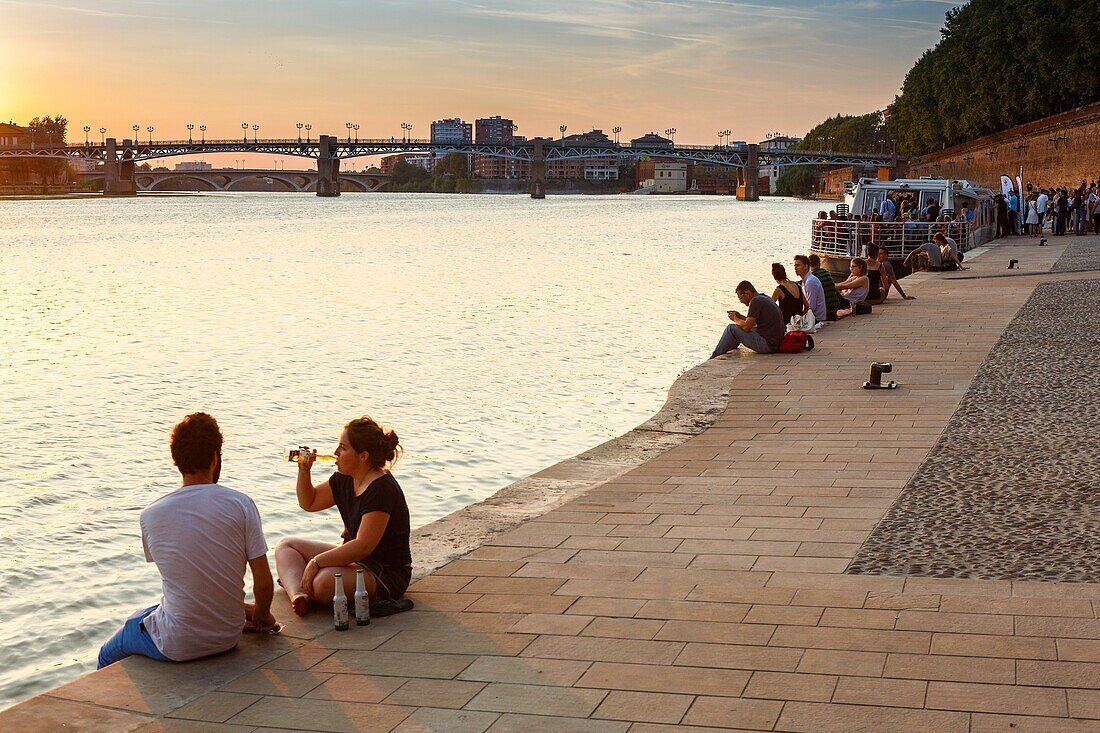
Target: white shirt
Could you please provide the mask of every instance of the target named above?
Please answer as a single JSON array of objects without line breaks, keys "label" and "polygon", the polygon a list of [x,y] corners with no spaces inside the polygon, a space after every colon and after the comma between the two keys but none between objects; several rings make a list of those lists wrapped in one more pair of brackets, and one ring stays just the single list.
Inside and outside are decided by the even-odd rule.
[{"label": "white shirt", "polygon": [[248,560],[265,556],[268,548],[263,533],[259,513],[253,501],[244,494],[216,484],[203,484],[183,487],[155,501],[140,514],[143,545],[147,561],[156,563],[162,578],[163,597],[158,608],[144,620],[144,624],[156,646],[169,660],[184,661],[226,651],[238,642],[245,620],[244,603],[244,574]]},{"label": "white shirt", "polygon": [[1036,203],[1037,207],[1037,212],[1041,214],[1045,213],[1047,209],[1049,198],[1044,192],[1037,197]]},{"label": "white shirt", "polygon": [[810,308],[814,315],[815,321],[824,323],[827,319],[825,296],[822,284],[818,277],[808,271],[803,278],[803,290]]}]

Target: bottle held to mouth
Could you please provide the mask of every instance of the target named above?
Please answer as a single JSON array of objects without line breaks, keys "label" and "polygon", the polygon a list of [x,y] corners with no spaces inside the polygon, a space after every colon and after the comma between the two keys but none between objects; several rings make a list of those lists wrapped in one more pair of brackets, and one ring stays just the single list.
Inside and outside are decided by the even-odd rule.
[{"label": "bottle held to mouth", "polygon": [[340,631],[345,631],[349,629],[348,601],[343,588],[342,574],[336,573],[334,577],[335,587],[335,591],[333,601],[334,625],[335,630]]},{"label": "bottle held to mouth", "polygon": [[[288,462],[300,462],[302,455],[309,450],[301,447],[294,447],[292,448],[286,448],[283,453],[284,460]],[[316,454],[315,461],[334,461],[336,456],[328,454]]]}]

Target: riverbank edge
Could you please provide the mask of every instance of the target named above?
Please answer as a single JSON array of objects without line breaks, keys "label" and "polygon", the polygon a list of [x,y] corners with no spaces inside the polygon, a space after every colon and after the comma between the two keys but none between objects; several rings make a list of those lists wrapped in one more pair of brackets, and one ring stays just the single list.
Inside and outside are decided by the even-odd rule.
[{"label": "riverbank edge", "polygon": [[677,377],[669,389],[664,404],[652,417],[625,433],[505,486],[489,497],[455,511],[413,531],[411,540],[415,579],[426,576],[441,566],[485,544],[490,538],[546,513],[643,464],[706,430],[722,415],[727,406],[732,379],[748,364],[745,358],[709,360],[690,368]]}]

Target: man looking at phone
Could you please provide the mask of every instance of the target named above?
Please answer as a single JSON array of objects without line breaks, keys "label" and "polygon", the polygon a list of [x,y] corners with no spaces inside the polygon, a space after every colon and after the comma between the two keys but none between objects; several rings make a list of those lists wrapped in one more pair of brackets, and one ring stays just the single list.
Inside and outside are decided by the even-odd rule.
[{"label": "man looking at phone", "polygon": [[[219,485],[223,437],[215,418],[202,412],[189,415],[172,430],[170,445],[173,460],[182,475],[182,487],[155,501],[141,513],[140,524],[146,560],[156,563],[162,578],[162,601],[132,615],[99,652],[99,669],[135,654],[161,661],[186,661],[226,651],[236,646],[243,629],[269,631],[277,625],[270,612],[274,586],[266,556],[267,548],[257,507],[247,495]],[[244,574],[246,564],[252,571],[255,605],[244,604]]]},{"label": "man looking at phone", "polygon": [[711,357],[712,359],[734,349],[741,345],[757,353],[775,353],[785,331],[785,325],[781,311],[774,301],[765,295],[761,295],[749,281],[741,281],[735,289],[739,301],[748,307],[747,314],[743,315],[734,309],[727,312],[732,323],[726,327]]}]

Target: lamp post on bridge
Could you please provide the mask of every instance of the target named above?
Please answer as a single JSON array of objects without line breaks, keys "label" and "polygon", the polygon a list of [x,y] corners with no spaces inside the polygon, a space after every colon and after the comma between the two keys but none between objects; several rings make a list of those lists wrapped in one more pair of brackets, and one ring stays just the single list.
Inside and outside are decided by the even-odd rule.
[{"label": "lamp post on bridge", "polygon": [[138,138],[138,134],[140,129],[140,125],[134,124],[132,128],[134,132],[134,137],[133,141],[136,146],[139,142]]},{"label": "lamp post on bridge", "polygon": [[615,143],[617,147],[620,142],[619,136],[622,130],[621,126],[616,126],[611,130],[615,136]]},{"label": "lamp post on bridge", "polygon": [[152,145],[152,135],[154,128],[153,126],[149,126],[146,128],[149,134],[149,145]]},{"label": "lamp post on bridge", "polygon": [[298,131],[298,143],[301,144],[302,140],[301,131],[303,127],[303,123],[299,122],[295,124]]},{"label": "lamp post on bridge", "polygon": [[411,136],[412,124],[404,122],[400,126],[403,131],[403,142],[408,142],[411,140]]},{"label": "lamp post on bridge", "polygon": [[353,128],[355,136],[355,144],[358,145],[358,130],[360,129],[360,125],[358,124],[353,124]]},{"label": "lamp post on bridge", "polygon": [[105,138],[106,128],[102,126],[99,130],[99,131],[101,135],[101,145],[105,146]]},{"label": "lamp post on bridge", "polygon": [[306,139],[307,145],[310,141],[310,132],[312,128],[312,124],[307,124],[303,127],[305,127],[306,133],[307,134]]},{"label": "lamp post on bridge", "polygon": [[244,145],[248,143],[247,137],[248,123],[244,122],[243,124],[242,122],[243,137]]},{"label": "lamp post on bridge", "polygon": [[89,136],[90,130],[91,132],[91,127],[87,125],[85,125],[83,129],[85,131],[86,137],[85,145],[88,146],[90,145]]},{"label": "lamp post on bridge", "polygon": [[567,127],[567,126],[563,124],[559,126],[559,130],[561,134],[561,138],[564,143],[565,134]]},{"label": "lamp post on bridge", "polygon": [[200,128],[201,138],[201,144],[205,145],[205,131],[207,130],[207,126],[205,125],[200,125],[199,130]]},{"label": "lamp post on bridge", "polygon": [[674,137],[677,131],[676,128],[669,128],[665,130],[665,134],[669,136],[670,140],[674,146],[675,144]]},{"label": "lamp post on bridge", "polygon": [[253,124],[252,127],[254,134],[253,142],[254,144],[258,142],[258,133],[259,125],[257,124]]},{"label": "lamp post on bridge", "polygon": [[352,123],[348,122],[344,125],[348,131],[347,143],[350,144],[352,141],[351,135]]},{"label": "lamp post on bridge", "polygon": [[194,126],[192,123],[188,123],[186,127],[187,127],[189,133],[188,144],[193,146],[193,132]]}]

